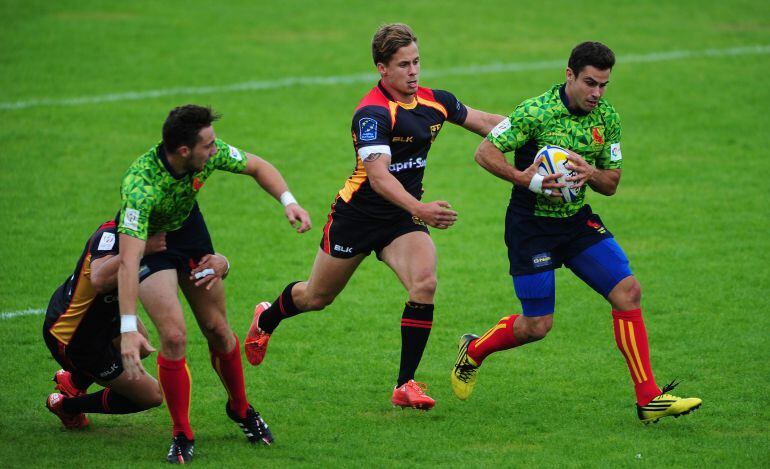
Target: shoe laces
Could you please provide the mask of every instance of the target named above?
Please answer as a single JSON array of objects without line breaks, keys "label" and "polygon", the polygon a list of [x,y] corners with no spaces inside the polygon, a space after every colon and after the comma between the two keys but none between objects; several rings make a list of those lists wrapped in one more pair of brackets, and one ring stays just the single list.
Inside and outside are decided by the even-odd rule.
[{"label": "shoe laces", "polygon": [[264,436],[266,432],[267,425],[261,417],[260,413],[250,408],[247,412],[245,419],[248,427],[254,429],[256,429],[260,436]]},{"label": "shoe laces", "polygon": [[677,382],[675,377],[671,382],[667,384],[661,389],[661,394],[657,397],[662,397],[672,399],[681,399],[678,397],[668,393],[678,386],[682,381]]},{"label": "shoe laces", "polygon": [[425,392],[428,388],[428,384],[421,382],[417,382],[413,380],[411,380],[406,383],[407,387],[412,390],[418,393],[419,394],[425,394]]},{"label": "shoe laces", "polygon": [[455,366],[456,371],[456,375],[461,381],[466,383],[472,378],[476,371],[478,367],[471,364],[469,361],[466,353],[460,363]]}]

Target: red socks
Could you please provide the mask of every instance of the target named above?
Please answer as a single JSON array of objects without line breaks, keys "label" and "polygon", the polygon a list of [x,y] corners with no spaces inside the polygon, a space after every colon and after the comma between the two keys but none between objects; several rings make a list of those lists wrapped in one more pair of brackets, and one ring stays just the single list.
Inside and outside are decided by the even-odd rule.
[{"label": "red socks", "polygon": [[245,417],[249,405],[246,397],[243,370],[238,337],[234,335],[235,339],[235,347],[230,352],[224,353],[217,352],[210,347],[211,364],[219,376],[228,394],[230,408],[234,411],[241,417]]},{"label": "red socks", "polygon": [[185,357],[178,360],[170,360],[158,354],[157,358],[158,370],[158,375],[161,386],[171,417],[173,424],[173,437],[183,432],[188,439],[193,440],[194,436],[190,425],[189,418],[191,379],[189,368],[187,367]]},{"label": "red socks", "polygon": [[640,308],[629,311],[622,311],[612,310],[614,333],[617,346],[625,358],[634,384],[637,402],[640,405],[646,405],[661,392],[655,381],[650,365],[648,340]]},{"label": "red socks", "polygon": [[489,355],[495,352],[512,348],[521,345],[516,342],[513,332],[513,324],[520,315],[512,315],[503,318],[493,327],[482,336],[472,342],[469,346],[467,351],[468,355],[477,365],[481,365],[482,361]]}]

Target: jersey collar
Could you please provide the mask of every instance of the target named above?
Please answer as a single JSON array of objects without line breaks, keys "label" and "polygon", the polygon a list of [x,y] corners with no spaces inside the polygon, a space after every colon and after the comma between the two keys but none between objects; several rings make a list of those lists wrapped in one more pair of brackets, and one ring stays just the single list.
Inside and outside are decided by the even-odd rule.
[{"label": "jersey collar", "polygon": [[580,109],[572,111],[569,106],[569,102],[568,98],[566,94],[566,83],[559,86],[559,96],[562,103],[569,113],[575,116],[585,116],[589,114],[589,112],[584,111]]},{"label": "jersey collar", "polygon": [[415,93],[414,99],[412,103],[405,103],[395,100],[392,95],[388,92],[380,80],[377,85],[379,89],[388,100],[397,104],[401,107],[405,109],[413,109],[417,106],[418,102],[417,96]]},{"label": "jersey collar", "polygon": [[183,178],[188,174],[178,174],[173,168],[169,162],[167,156],[163,142],[160,142],[157,147],[157,157],[162,163],[165,168],[174,179],[178,180]]}]

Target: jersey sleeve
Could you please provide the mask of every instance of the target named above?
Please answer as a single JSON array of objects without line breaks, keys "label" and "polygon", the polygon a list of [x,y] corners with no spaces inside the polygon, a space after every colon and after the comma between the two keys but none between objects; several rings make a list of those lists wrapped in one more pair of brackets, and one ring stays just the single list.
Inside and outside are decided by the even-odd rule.
[{"label": "jersey sleeve", "polygon": [[117,232],[116,227],[113,225],[109,227],[101,228],[94,234],[91,242],[89,251],[91,256],[91,261],[110,255],[118,255],[119,251],[118,247]]},{"label": "jersey sleeve", "polygon": [[351,127],[355,149],[357,154],[362,161],[366,159],[369,155],[376,153],[382,153],[391,155],[390,143],[391,133],[391,117],[389,112],[386,108],[379,106],[364,106],[356,111],[353,118]]},{"label": "jersey sleeve", "polygon": [[118,220],[119,221],[118,232],[143,240],[147,240],[149,225],[149,218],[155,202],[155,190],[148,178],[143,177],[142,173],[132,172],[130,169],[123,180],[121,187],[121,198],[122,202]]},{"label": "jersey sleeve", "polygon": [[210,162],[214,167],[215,169],[222,170],[234,173],[242,173],[246,168],[247,160],[245,152],[233,146],[228,144],[218,138],[216,141],[217,151],[214,156],[213,155]]},{"label": "jersey sleeve", "polygon": [[620,146],[621,134],[621,126],[619,116],[615,110],[611,108],[605,118],[606,127],[605,134],[605,146],[601,154],[597,159],[596,164],[597,168],[604,169],[622,169],[622,155]]},{"label": "jersey sleeve", "polygon": [[447,111],[447,120],[458,125],[462,125],[465,121],[467,117],[467,108],[450,92],[442,90],[433,90],[434,96],[439,103],[442,104]]},{"label": "jersey sleeve", "polygon": [[521,147],[533,136],[539,121],[533,114],[525,101],[514,110],[509,116],[494,127],[487,137],[488,140],[503,153],[513,151]]}]

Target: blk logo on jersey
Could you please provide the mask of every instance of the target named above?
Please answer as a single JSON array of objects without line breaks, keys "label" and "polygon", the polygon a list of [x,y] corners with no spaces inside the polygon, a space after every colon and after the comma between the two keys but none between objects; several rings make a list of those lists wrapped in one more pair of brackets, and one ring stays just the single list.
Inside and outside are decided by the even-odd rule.
[{"label": "blk logo on jersey", "polygon": [[204,183],[201,180],[196,177],[194,177],[192,181],[193,190],[197,192],[198,191],[201,189]]},{"label": "blk logo on jersey", "polygon": [[377,137],[377,123],[375,119],[369,118],[363,118],[359,120],[359,133],[361,141],[374,141]]}]

